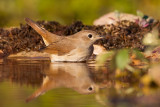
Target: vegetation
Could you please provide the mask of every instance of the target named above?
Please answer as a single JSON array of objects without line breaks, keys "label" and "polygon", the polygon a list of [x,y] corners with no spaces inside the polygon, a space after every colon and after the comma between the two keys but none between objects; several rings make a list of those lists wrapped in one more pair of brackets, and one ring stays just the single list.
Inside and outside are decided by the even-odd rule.
[{"label": "vegetation", "polygon": [[136,14],[136,11],[139,10],[143,11],[145,14],[159,18],[160,14],[159,10],[160,10],[159,4],[160,6],[160,1],[154,0],[120,0],[116,1],[110,0],[94,0],[94,2],[91,0],[40,0],[0,0],[0,26],[3,27],[5,26],[8,27],[17,25],[18,26],[20,22],[24,22],[24,18],[27,17],[38,20],[54,20],[59,22],[62,24],[69,24],[74,21],[76,20],[80,20],[86,24],[92,24],[93,20],[106,13],[109,12],[116,10],[129,13]]}]

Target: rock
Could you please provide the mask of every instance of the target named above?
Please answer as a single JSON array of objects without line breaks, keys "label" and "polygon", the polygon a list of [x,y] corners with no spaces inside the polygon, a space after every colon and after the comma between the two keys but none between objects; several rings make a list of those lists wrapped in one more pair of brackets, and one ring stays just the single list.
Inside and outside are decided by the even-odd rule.
[{"label": "rock", "polygon": [[93,45],[94,49],[93,53],[94,55],[98,55],[106,51],[106,50],[103,46],[99,45]]},{"label": "rock", "polygon": [[135,22],[137,18],[138,19],[141,19],[141,17],[134,15],[126,13],[119,13],[119,15],[119,19],[117,15],[118,13],[114,12],[109,12],[111,13],[108,13],[99,18],[95,20],[93,24],[96,25],[100,25],[113,24],[117,22],[115,21],[123,20],[127,20],[133,22]]}]

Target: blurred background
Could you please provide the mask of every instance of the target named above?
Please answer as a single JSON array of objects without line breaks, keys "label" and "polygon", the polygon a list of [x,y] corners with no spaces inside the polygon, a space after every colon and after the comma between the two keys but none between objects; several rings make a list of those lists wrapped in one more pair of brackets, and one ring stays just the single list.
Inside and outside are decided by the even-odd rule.
[{"label": "blurred background", "polygon": [[91,25],[95,19],[109,12],[117,10],[121,12],[124,12],[136,14],[136,11],[139,10],[146,14],[150,16],[152,16],[156,19],[159,19],[160,15],[160,0],[0,0],[0,27],[4,27],[17,26],[21,23],[25,23],[23,18],[27,17],[31,18],[35,20],[42,20],[57,21],[61,23],[62,24],[69,24],[73,22],[73,21],[80,20],[85,24],[87,24]]}]

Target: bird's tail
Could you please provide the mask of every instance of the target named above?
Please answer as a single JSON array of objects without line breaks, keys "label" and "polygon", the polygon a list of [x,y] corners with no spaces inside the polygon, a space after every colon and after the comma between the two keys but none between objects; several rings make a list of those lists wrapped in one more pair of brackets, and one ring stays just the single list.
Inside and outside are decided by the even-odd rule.
[{"label": "bird's tail", "polygon": [[44,91],[46,90],[40,89],[38,90],[26,99],[26,102],[30,102],[32,100],[36,98],[46,92]]},{"label": "bird's tail", "polygon": [[32,20],[28,18],[25,18],[25,20],[27,23],[29,25],[38,33],[41,35],[44,41],[45,45],[47,45],[47,47],[50,43],[54,42],[54,41],[57,37],[58,36],[48,31],[42,27]]},{"label": "bird's tail", "polygon": [[28,18],[25,18],[25,20],[27,23],[29,25],[41,35],[44,36],[42,35],[46,35],[47,31],[43,28],[37,24],[37,23],[32,20]]},{"label": "bird's tail", "polygon": [[50,90],[56,86],[53,85],[55,84],[51,82],[53,81],[50,81],[48,77],[45,77],[43,82],[42,86],[38,89],[30,96],[26,99],[26,102],[29,102],[34,99],[40,96],[41,95],[42,95],[46,92]]}]

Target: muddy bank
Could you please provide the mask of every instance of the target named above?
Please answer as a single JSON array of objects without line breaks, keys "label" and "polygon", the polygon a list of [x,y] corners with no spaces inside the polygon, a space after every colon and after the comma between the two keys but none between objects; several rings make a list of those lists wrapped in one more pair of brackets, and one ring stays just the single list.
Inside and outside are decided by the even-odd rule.
[{"label": "muddy bank", "polygon": [[[159,26],[159,22],[153,23],[146,27],[141,26],[135,22],[131,22],[126,20],[122,20],[113,25],[114,24],[109,24],[104,26],[84,25],[81,21],[77,21],[73,23],[70,25],[61,25],[60,23],[53,21],[37,21],[38,25],[39,24],[49,31],[58,35],[67,35],[65,36],[71,35],[82,30],[93,30],[97,32],[101,35],[105,35],[107,39],[99,41],[95,44],[100,44],[106,48],[108,50],[124,48],[136,48],[142,51],[146,48],[145,47],[141,42],[144,35],[145,34],[150,31],[155,26]],[[6,29],[0,28],[0,56],[1,58],[7,56],[11,54],[16,53],[23,51],[39,51],[44,48],[45,48],[45,45],[40,35],[29,26],[27,25],[20,24],[20,28],[14,28]]]}]

